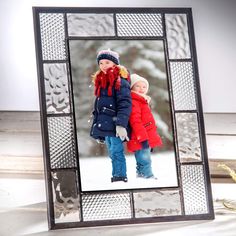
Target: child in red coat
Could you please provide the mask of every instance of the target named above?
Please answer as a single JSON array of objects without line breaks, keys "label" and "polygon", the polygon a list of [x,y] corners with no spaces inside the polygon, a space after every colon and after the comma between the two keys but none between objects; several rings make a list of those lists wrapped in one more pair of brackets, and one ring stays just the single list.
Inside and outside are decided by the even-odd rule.
[{"label": "child in red coat", "polygon": [[144,78],[136,74],[131,74],[131,89],[132,105],[132,109],[129,121],[131,128],[131,138],[127,145],[129,151],[134,152],[136,160],[136,169],[137,177],[150,178],[155,178],[152,171],[151,160],[151,148],[162,145],[162,141],[157,131],[157,127],[149,105],[151,98],[146,95],[148,91],[149,85],[148,81]]}]

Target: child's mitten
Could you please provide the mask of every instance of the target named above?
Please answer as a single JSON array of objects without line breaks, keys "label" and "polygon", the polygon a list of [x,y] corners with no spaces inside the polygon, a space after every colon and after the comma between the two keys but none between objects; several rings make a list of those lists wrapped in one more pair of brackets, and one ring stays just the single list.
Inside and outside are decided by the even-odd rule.
[{"label": "child's mitten", "polygon": [[129,141],[129,140],[127,132],[125,128],[121,126],[116,126],[116,135],[118,138],[119,136],[122,141],[126,140]]}]

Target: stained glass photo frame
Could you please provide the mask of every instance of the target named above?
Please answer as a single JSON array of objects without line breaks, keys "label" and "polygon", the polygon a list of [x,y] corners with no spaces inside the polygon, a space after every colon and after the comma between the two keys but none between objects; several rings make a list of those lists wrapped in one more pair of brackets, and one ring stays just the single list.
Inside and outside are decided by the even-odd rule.
[{"label": "stained glass photo frame", "polygon": [[[187,220],[209,220],[214,218],[205,133],[198,70],[192,15],[191,8],[83,8],[51,7],[34,7],[33,10],[40,104],[41,121],[44,156],[45,175],[47,194],[49,229],[92,226],[146,223]],[[77,135],[77,130],[80,126],[75,117],[74,92],[72,77],[70,44],[70,40],[162,40],[164,47],[165,61],[173,131],[174,150],[176,159],[177,186],[169,187],[155,187],[143,189],[125,189],[85,191],[81,188],[80,164],[79,160],[80,150]]]}]

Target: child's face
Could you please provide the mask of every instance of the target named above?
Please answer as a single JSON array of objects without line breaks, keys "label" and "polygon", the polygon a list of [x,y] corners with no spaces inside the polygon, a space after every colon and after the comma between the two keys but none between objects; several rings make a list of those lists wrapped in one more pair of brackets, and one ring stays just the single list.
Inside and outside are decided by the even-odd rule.
[{"label": "child's face", "polygon": [[141,94],[146,94],[147,92],[147,86],[145,82],[141,81],[137,82],[133,85],[132,90]]},{"label": "child's face", "polygon": [[105,74],[106,72],[109,68],[114,66],[115,64],[115,63],[111,61],[106,59],[103,59],[99,61],[99,66],[100,70],[104,72]]}]

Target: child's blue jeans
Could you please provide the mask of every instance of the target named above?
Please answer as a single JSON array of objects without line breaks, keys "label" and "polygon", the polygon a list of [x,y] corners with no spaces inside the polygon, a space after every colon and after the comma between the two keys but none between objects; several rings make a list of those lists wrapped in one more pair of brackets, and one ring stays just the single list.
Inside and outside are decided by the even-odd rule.
[{"label": "child's blue jeans", "polygon": [[136,172],[138,177],[141,177],[148,178],[153,176],[152,168],[151,163],[151,155],[150,148],[146,148],[144,149],[143,149],[135,151],[136,165]]},{"label": "child's blue jeans", "polygon": [[106,136],[105,139],[106,144],[109,156],[110,156],[112,163],[112,176],[115,177],[127,177],[126,170],[126,161],[124,153],[124,149],[122,140],[118,137],[110,137]]}]

